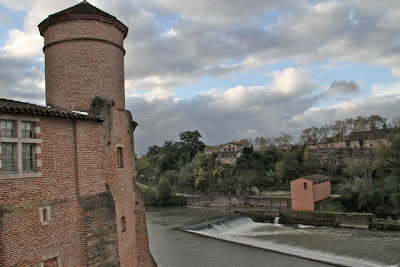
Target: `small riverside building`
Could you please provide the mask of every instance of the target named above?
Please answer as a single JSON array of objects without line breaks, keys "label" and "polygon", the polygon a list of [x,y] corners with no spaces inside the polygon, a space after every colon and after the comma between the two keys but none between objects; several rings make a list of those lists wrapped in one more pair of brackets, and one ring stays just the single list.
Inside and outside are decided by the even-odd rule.
[{"label": "small riverside building", "polygon": [[319,174],[315,174],[317,175],[312,175],[298,178],[290,183],[291,195],[292,206],[292,210],[314,210],[315,204],[317,202],[325,199],[331,197],[331,191],[330,180],[328,176]]}]

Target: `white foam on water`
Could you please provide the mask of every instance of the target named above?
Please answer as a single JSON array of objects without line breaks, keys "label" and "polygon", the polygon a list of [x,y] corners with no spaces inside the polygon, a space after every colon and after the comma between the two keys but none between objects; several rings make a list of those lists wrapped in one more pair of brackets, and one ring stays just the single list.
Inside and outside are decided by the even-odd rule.
[{"label": "white foam on water", "polygon": [[[280,253],[308,259],[342,266],[361,267],[374,267],[383,266],[381,264],[370,261],[332,254],[316,250],[311,250],[299,247],[279,244],[272,241],[255,239],[251,237],[274,235],[289,233],[289,230],[285,231],[285,227],[281,225],[270,224],[266,223],[258,223],[247,217],[243,217],[218,224],[211,224],[212,227],[200,230],[186,230],[189,232],[222,240],[244,245],[258,248]],[[309,228],[309,226],[303,225],[299,225],[299,228]],[[268,227],[270,231],[263,228]]]},{"label": "white foam on water", "polygon": [[298,228],[304,229],[311,228],[315,228],[315,226],[308,225],[298,224],[298,226],[297,224]]}]

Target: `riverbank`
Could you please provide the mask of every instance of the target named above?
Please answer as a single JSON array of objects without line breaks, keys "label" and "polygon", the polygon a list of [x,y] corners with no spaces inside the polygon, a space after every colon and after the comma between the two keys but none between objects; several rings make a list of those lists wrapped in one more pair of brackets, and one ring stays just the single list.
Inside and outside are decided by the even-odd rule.
[{"label": "riverbank", "polygon": [[255,221],[273,223],[278,217],[281,224],[299,224],[316,226],[337,227],[364,229],[370,229],[373,225],[373,215],[368,213],[342,213],[330,212],[308,211],[292,211],[284,210],[280,211],[274,210],[260,210],[240,209],[235,211],[235,212],[251,218]]},{"label": "riverbank", "polygon": [[288,224],[303,224],[317,226],[337,227],[381,230],[400,231],[400,221],[396,220],[375,218],[373,214],[369,213],[353,213],[343,212],[343,208],[338,207],[340,203],[338,200],[339,196],[334,196],[324,201],[317,203],[318,210],[312,211],[291,211],[291,201],[290,196],[278,196],[272,195],[270,196],[186,196],[184,203],[190,207],[209,207],[218,209],[229,210],[233,212],[240,212],[256,221],[273,223],[276,217],[280,218],[281,223]]}]

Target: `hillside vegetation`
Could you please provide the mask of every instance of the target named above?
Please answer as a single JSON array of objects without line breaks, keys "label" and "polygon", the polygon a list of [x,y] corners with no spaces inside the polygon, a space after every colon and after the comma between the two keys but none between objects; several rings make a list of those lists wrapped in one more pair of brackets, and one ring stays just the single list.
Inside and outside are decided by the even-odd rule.
[{"label": "hillside vegetation", "polygon": [[[217,153],[204,153],[205,144],[200,140],[201,134],[197,131],[186,131],[179,134],[180,142],[165,141],[163,146],[151,146],[145,155],[137,159],[137,180],[153,189],[145,189],[151,193],[152,199],[146,202],[155,205],[173,205],[182,203],[180,198],[176,198],[175,193],[190,194],[218,194],[223,195],[252,194],[251,188],[255,187],[259,190],[290,190],[290,181],[301,176],[318,173],[323,173],[331,176],[332,193],[342,195],[341,202],[344,208],[349,211],[366,212],[398,216],[400,211],[400,133],[396,131],[389,135],[390,147],[380,147],[374,149],[375,160],[371,162],[365,158],[347,158],[338,160],[334,155],[329,155],[323,165],[316,154],[311,151],[306,150],[304,145],[297,144],[288,146],[270,143],[260,143],[260,138],[253,141],[249,140],[243,150],[242,155],[233,166],[219,163],[216,159]],[[284,139],[274,138],[285,145],[289,136],[283,134]]]}]

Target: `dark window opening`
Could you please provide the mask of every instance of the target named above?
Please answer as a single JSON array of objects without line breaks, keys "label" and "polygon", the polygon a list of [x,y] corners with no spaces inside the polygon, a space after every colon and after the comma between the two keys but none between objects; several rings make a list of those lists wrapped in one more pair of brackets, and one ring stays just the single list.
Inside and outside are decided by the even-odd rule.
[{"label": "dark window opening", "polygon": [[22,144],[22,167],[23,171],[35,171],[36,169],[34,155],[34,151],[35,145],[33,144]]},{"label": "dark window opening", "polygon": [[48,222],[48,210],[49,209],[46,208],[42,209],[43,222]]},{"label": "dark window opening", "polygon": [[125,232],[126,230],[126,220],[124,215],[122,218],[121,216],[121,232]]},{"label": "dark window opening", "polygon": [[304,189],[307,189],[308,188],[308,184],[306,183],[303,184]]},{"label": "dark window opening", "polygon": [[118,168],[123,168],[123,149],[122,147],[118,147],[117,150],[118,166]]},{"label": "dark window opening", "polygon": [[40,221],[42,225],[48,225],[50,223],[51,219],[50,207],[42,207],[44,208],[40,208]]}]

